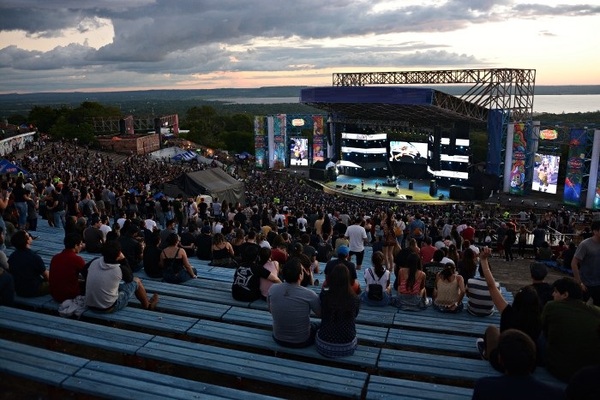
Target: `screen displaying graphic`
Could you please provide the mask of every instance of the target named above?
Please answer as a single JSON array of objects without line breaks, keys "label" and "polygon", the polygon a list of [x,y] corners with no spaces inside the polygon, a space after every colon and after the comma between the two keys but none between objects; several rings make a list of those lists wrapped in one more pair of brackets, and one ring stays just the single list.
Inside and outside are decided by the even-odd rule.
[{"label": "screen displaying graphic", "polygon": [[545,193],[557,194],[557,183],[560,161],[560,156],[537,153],[536,152],[534,160],[534,171],[532,183],[532,190]]},{"label": "screen displaying graphic", "polygon": [[308,166],[308,138],[292,137],[290,140],[290,166]]},{"label": "screen displaying graphic", "polygon": [[429,143],[401,141],[390,141],[389,161],[394,162],[406,162],[416,164],[427,164],[428,144]]}]

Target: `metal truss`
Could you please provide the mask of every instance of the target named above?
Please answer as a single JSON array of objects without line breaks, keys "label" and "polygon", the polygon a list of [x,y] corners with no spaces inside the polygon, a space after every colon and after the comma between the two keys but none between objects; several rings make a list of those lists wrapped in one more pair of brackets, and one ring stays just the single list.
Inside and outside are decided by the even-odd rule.
[{"label": "metal truss", "polygon": [[[119,120],[124,119],[127,125],[133,127],[134,132],[147,132],[155,130],[155,118],[151,117],[134,119],[132,115],[122,118],[116,118],[112,117],[106,118],[93,118],[92,121],[94,128],[95,134],[113,134],[120,132]],[[179,131],[178,120],[178,114],[163,116],[159,117],[161,124],[166,124],[166,126],[172,127],[173,132],[177,135]]]},{"label": "metal truss", "polygon": [[[426,84],[473,84],[470,88],[459,98],[472,104],[489,109],[501,109],[509,112],[511,120],[515,122],[523,122],[532,120],[536,70],[530,69],[515,69],[504,68],[500,69],[474,69],[392,72],[333,73],[333,86],[351,86],[384,85],[388,84],[399,85]],[[473,110],[462,108],[455,111],[469,115]],[[462,107],[460,102],[446,104],[447,107]],[[473,118],[482,117],[473,114]]]}]

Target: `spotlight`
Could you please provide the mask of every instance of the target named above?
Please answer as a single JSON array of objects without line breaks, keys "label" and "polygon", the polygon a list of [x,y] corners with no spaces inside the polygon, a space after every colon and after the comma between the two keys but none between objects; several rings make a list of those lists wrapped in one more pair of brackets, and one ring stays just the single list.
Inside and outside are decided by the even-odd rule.
[{"label": "spotlight", "polygon": [[524,200],[521,200],[521,204],[524,204]]},{"label": "spotlight", "polygon": [[513,200],[510,198],[508,198],[508,202],[511,202]]},{"label": "spotlight", "polygon": [[538,203],[536,202],[534,202],[534,206],[537,207]]}]

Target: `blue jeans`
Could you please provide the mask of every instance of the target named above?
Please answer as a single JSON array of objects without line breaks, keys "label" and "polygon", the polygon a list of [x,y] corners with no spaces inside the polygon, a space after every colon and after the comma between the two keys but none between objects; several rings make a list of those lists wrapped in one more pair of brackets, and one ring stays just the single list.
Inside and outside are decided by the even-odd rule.
[{"label": "blue jeans", "polygon": [[25,229],[27,220],[27,203],[25,202],[15,202],[14,204],[19,213],[18,220],[19,228],[21,229]]},{"label": "blue jeans", "polygon": [[368,293],[365,289],[360,295],[360,300],[364,303],[370,306],[388,306],[390,303],[390,297],[388,293],[384,290],[382,294],[382,300],[378,301],[369,299],[368,297]]},{"label": "blue jeans", "polygon": [[66,214],[65,210],[61,210],[63,211],[55,211],[53,214],[55,227],[64,229],[65,225],[65,214]]},{"label": "blue jeans", "polygon": [[119,285],[118,300],[114,303],[112,311],[117,311],[122,309],[126,307],[129,301],[134,295],[137,289],[138,285],[136,281],[133,281],[129,283],[122,283]]}]

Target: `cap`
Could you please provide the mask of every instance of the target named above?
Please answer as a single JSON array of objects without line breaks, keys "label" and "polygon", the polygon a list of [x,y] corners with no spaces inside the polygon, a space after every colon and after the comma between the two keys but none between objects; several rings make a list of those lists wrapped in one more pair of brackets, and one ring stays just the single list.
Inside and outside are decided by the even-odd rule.
[{"label": "cap", "polygon": [[532,278],[536,280],[542,280],[547,276],[548,272],[548,268],[546,264],[542,262],[534,262],[530,264],[530,273]]},{"label": "cap", "polygon": [[339,255],[349,255],[349,247],[345,245],[340,245],[337,251],[338,256]]}]

